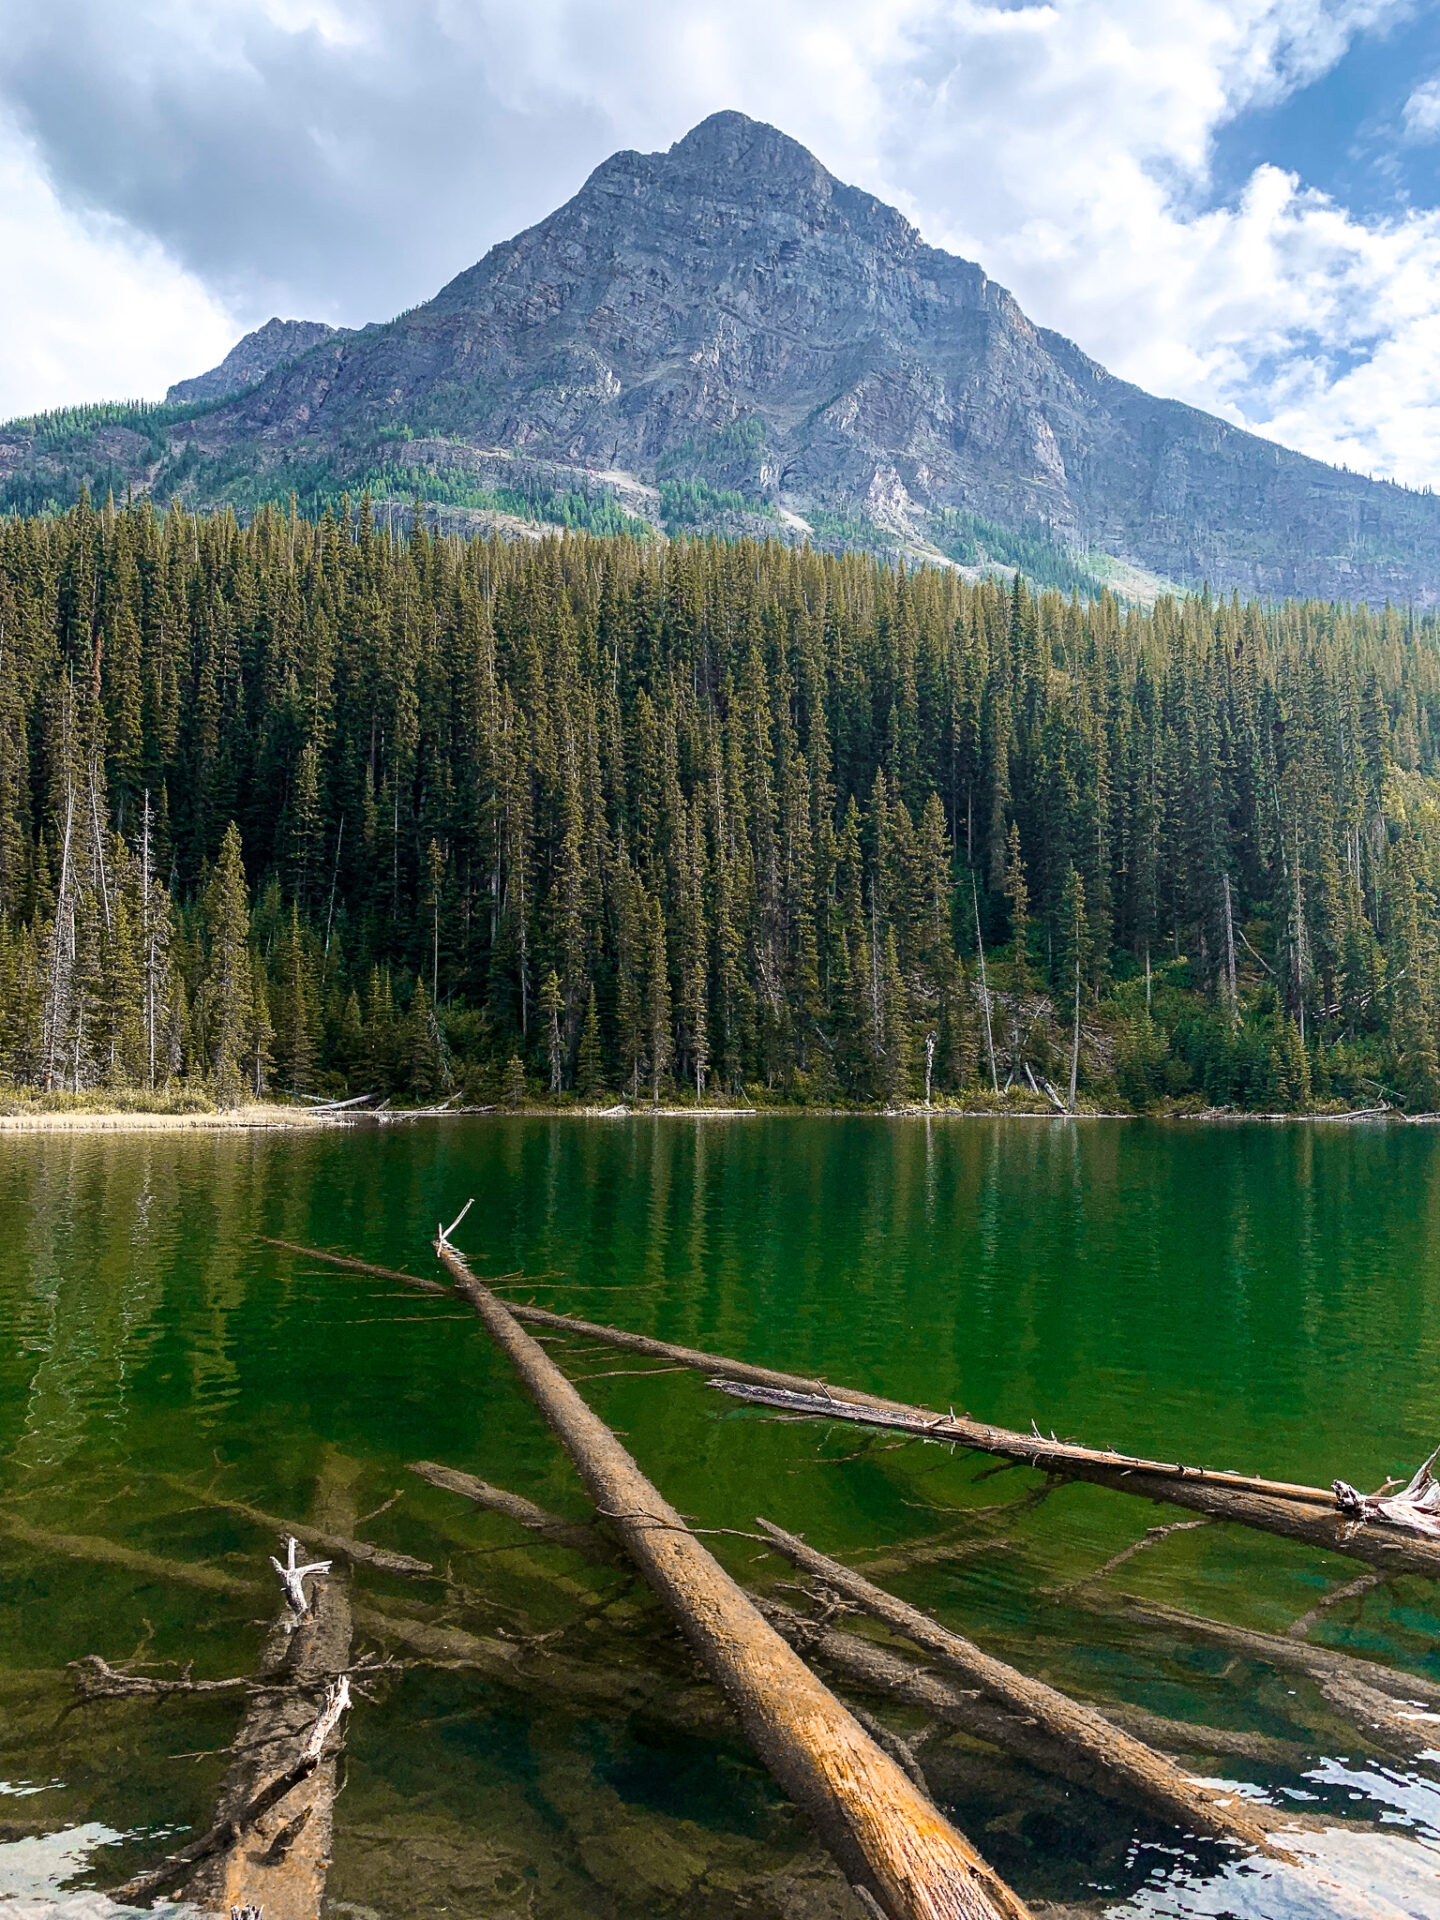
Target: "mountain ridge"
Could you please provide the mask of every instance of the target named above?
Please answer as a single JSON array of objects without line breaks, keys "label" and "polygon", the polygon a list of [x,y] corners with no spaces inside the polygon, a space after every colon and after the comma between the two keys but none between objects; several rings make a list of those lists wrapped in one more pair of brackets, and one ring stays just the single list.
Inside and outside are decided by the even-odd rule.
[{"label": "mountain ridge", "polygon": [[[274,343],[247,336],[218,369],[172,388],[186,419],[108,422],[90,448],[43,448],[40,434],[0,428],[0,501],[107,459],[128,484],[244,506],[294,488],[318,502],[345,487],[436,501],[455,514],[583,525],[636,517],[666,531],[758,532],[983,567],[1030,549],[1074,557],[1077,577],[1119,572],[1250,592],[1433,602],[1440,594],[1440,500],[1334,468],[1118,379],[1062,335],[1037,325],[981,266],[930,246],[898,210],[831,175],[808,150],[775,128],[731,112],[712,115],[662,154],[620,150],[601,163],[568,202],[455,276],[430,300],[385,324],[324,336],[261,365]],[[257,375],[211,403],[206,385],[239,357]]]}]

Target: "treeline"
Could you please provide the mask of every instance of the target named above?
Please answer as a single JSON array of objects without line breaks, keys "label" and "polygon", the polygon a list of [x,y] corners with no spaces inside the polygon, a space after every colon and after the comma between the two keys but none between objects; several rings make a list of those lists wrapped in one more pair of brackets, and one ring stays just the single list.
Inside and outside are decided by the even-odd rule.
[{"label": "treeline", "polygon": [[1328,1100],[1440,1106],[1440,814],[1435,783],[1440,667],[1434,616],[1310,605],[1161,600],[1151,613],[998,583],[767,544],[571,537],[524,544],[376,532],[366,506],[311,522],[268,508],[252,521],[82,503],[66,516],[0,521],[0,1076],[13,1087],[206,1087],[225,1101],[272,1091],[611,1095],[859,1103],[996,1097],[1153,1105],[1169,1100],[1286,1109]]}]

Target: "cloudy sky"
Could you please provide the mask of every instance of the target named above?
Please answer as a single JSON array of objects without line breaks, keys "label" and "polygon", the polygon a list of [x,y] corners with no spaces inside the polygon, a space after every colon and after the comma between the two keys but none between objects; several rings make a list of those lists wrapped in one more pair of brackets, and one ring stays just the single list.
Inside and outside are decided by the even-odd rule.
[{"label": "cloudy sky", "polygon": [[713,109],[732,106],[784,127],[840,175],[903,207],[929,240],[980,261],[1040,321],[1067,333],[1114,370],[1157,392],[1187,399],[1319,456],[1415,483],[1440,483],[1440,6],[1424,0],[589,0],[0,0],[0,417],[75,400],[151,395],[218,360],[241,332],[277,313],[356,325],[418,303],[498,240],[548,213],[614,148],[660,149]]}]

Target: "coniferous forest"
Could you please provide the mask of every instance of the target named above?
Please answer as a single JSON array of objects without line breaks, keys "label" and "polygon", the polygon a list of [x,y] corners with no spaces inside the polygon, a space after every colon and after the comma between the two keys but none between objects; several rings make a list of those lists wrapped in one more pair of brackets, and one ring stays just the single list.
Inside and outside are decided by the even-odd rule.
[{"label": "coniferous forest", "polygon": [[314,522],[268,507],[252,521],[82,502],[65,516],[0,521],[0,1093],[202,1094],[225,1103],[276,1093],[386,1092],[398,1102],[562,1098],[765,1103],[1188,1107],[1440,1106],[1440,628],[1433,614],[1188,598],[1135,608],[782,545],[578,536],[518,543],[374,530],[366,501]]}]

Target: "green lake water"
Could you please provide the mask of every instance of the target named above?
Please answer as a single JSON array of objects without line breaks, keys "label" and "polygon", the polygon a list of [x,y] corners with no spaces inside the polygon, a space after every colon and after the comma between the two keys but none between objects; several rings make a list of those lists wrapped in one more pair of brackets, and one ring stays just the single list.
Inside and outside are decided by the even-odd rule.
[{"label": "green lake water", "polygon": [[[501,1638],[556,1633],[526,1656],[533,1685],[417,1665],[388,1675],[353,1714],[329,1895],[337,1914],[629,1919],[674,1913],[838,1920],[831,1890],[805,1832],[735,1736],[566,1703],[548,1661],[689,1678],[673,1637],[635,1589],[414,1478],[407,1462],[441,1461],[584,1519],[580,1484],[477,1321],[457,1305],[261,1245],[266,1234],[432,1274],[429,1237],[475,1195],[459,1239],[482,1276],[517,1275],[516,1296],[730,1355],[1093,1444],[1324,1484],[1408,1474],[1440,1439],[1440,1129],[1400,1126],[757,1118],[742,1120],[481,1120],[309,1133],[0,1136],[0,1915],[115,1913],[97,1894],[208,1821],[237,1709],[222,1698],[68,1706],[67,1661],[193,1661],[197,1677],[252,1668],[273,1600],[185,1587],[158,1563],[205,1564],[266,1582],[275,1529],[218,1501],[303,1520],[327,1474],[350,1488],[363,1537],[432,1561],[449,1579],[420,1585],[360,1570],[356,1597],[443,1610],[449,1624]],[[886,1582],[1019,1666],[1083,1696],[1271,1737],[1271,1758],[1190,1763],[1273,1799],[1393,1827],[1365,1870],[1401,1913],[1440,1914],[1440,1770],[1370,1756],[1306,1681],[1088,1605],[1073,1584],[1177,1511],[1074,1485],[1035,1500],[1037,1475],[848,1428],[774,1421],[635,1357],[576,1342],[553,1350],[672,1502],[703,1527],[748,1530],[761,1512],[840,1556],[953,1533],[970,1551],[893,1574]],[[964,1743],[935,1757],[936,1795],[1027,1900],[1155,1914],[1326,1914],[1113,1807]],[[1232,1526],[1180,1531],[1115,1571],[1098,1591],[1135,1593],[1242,1625],[1281,1630],[1359,1566]],[[1440,1678],[1434,1588],[1411,1578],[1330,1611],[1314,1638]],[[719,1532],[710,1544],[743,1579],[785,1578],[749,1541]],[[95,1540],[155,1557],[107,1564]]]}]

